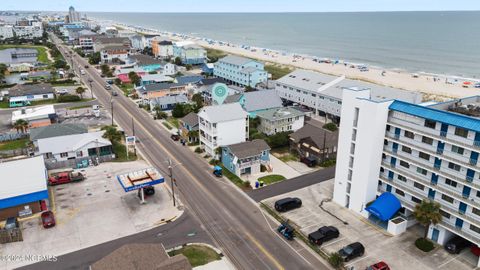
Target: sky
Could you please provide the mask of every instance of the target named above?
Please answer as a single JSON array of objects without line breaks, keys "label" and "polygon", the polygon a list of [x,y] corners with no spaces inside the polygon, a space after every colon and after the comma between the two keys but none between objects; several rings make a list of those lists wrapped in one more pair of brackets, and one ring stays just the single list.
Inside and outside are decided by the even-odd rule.
[{"label": "sky", "polygon": [[20,0],[1,0],[0,10],[56,11],[66,11],[69,6],[74,6],[77,11],[124,12],[334,12],[357,11],[421,11],[438,10],[442,11],[449,10],[480,10],[480,0],[133,0]]}]

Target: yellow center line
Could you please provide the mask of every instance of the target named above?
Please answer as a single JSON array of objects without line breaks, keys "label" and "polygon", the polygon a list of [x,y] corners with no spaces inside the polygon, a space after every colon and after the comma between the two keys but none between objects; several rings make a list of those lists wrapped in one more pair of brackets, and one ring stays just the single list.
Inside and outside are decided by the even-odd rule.
[{"label": "yellow center line", "polygon": [[[179,160],[167,149],[161,144],[157,137],[153,135],[150,131],[148,131],[142,123],[133,117],[133,116],[121,103],[117,102],[117,106],[119,105],[123,110],[126,113],[138,123],[145,132],[152,138],[153,138],[155,143],[165,152],[178,164],[180,164]],[[272,254],[267,251],[261,244],[246,231],[244,231],[247,236],[257,247],[261,252],[265,254],[265,256],[273,262],[278,269],[284,270],[283,266],[274,258]],[[189,176],[191,178],[196,182],[205,193],[209,194],[210,197],[213,198],[211,192],[207,190],[195,176],[188,170],[183,167],[183,169]]]}]

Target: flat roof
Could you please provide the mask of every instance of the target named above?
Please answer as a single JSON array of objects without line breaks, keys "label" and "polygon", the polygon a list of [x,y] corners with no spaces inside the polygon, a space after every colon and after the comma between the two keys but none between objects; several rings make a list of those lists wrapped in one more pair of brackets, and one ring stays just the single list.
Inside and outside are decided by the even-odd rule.
[{"label": "flat roof", "polygon": [[17,110],[12,112],[12,122],[14,122],[20,119],[31,120],[44,118],[48,118],[51,115],[56,113],[54,106],[55,105],[47,105],[45,106],[38,107],[23,109]]},{"label": "flat roof", "polygon": [[202,118],[206,119],[209,121],[214,123],[223,122],[234,120],[242,119],[246,118],[248,114],[242,108],[239,103],[229,103],[231,104],[226,104],[211,106],[207,106],[202,108],[198,114]]},{"label": "flat roof", "polygon": [[164,182],[164,177],[159,173],[157,169],[153,168],[147,168],[119,175],[117,175],[117,179],[125,192],[127,192],[154,185],[159,184]]},{"label": "flat roof", "polygon": [[0,190],[0,209],[11,207],[17,205],[48,198],[47,185],[47,175],[43,155],[30,158],[22,159],[0,163],[0,180],[2,187]]}]

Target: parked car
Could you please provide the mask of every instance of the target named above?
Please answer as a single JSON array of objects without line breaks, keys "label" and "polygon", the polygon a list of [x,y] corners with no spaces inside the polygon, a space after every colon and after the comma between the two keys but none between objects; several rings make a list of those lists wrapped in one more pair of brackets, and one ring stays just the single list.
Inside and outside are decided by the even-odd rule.
[{"label": "parked car", "polygon": [[52,211],[46,211],[42,213],[41,216],[42,223],[44,228],[49,228],[55,226],[55,220],[54,215]]},{"label": "parked car", "polygon": [[217,177],[221,177],[223,176],[222,167],[221,167],[217,165],[215,167],[214,165],[213,174]]},{"label": "parked car", "polygon": [[363,245],[359,242],[354,242],[344,247],[338,251],[338,252],[345,262],[347,262],[357,257],[363,256],[365,250]]},{"label": "parked car", "polygon": [[59,95],[64,95],[69,93],[70,92],[66,89],[59,89],[55,90],[55,93]]},{"label": "parked car", "polygon": [[320,245],[324,244],[323,243],[333,239],[339,237],[339,232],[337,228],[332,226],[323,226],[316,231],[309,234],[308,237],[309,241],[313,244]]},{"label": "parked car", "polygon": [[89,66],[87,65],[85,65],[84,68],[89,68]]},{"label": "parked car", "polygon": [[284,222],[280,224],[280,225],[277,229],[277,231],[283,235],[287,240],[292,240],[294,236],[295,232],[294,228],[290,225],[289,226],[288,222]]},{"label": "parked car", "polygon": [[11,217],[7,218],[3,227],[3,229],[9,230],[17,228],[19,228],[19,226],[18,219],[15,217]]},{"label": "parked car", "polygon": [[473,86],[476,88],[480,88],[480,83],[477,83]]},{"label": "parked car", "polygon": [[73,182],[81,181],[85,179],[84,175],[82,173],[78,172],[62,172],[55,175],[50,176],[48,180],[48,184],[52,186],[55,185],[63,184]]},{"label": "parked car", "polygon": [[293,198],[287,197],[289,198],[284,198],[277,201],[276,201],[274,206],[277,211],[280,212],[284,212],[297,208],[301,207],[302,203],[302,201],[298,198]]},{"label": "parked car", "polygon": [[381,261],[379,262],[374,264],[367,267],[366,270],[390,270],[390,268],[385,262]]},{"label": "parked car", "polygon": [[180,140],[180,136],[177,134],[172,134],[171,137],[171,139],[175,141],[179,141]]},{"label": "parked car", "polygon": [[107,82],[106,83],[111,85],[114,84],[114,81],[110,79],[109,79],[105,81]]},{"label": "parked car", "polygon": [[472,243],[465,239],[459,236],[454,236],[448,241],[447,242],[444,247],[446,251],[452,254],[458,254],[464,249],[471,246],[473,244]]},{"label": "parked car", "polygon": [[118,96],[118,93],[116,91],[112,91],[112,95],[114,96]]},{"label": "parked car", "polygon": [[309,167],[313,167],[316,166],[317,162],[317,160],[315,158],[311,157],[302,157],[300,160],[301,162],[305,164]]},{"label": "parked car", "polygon": [[80,71],[81,75],[85,75],[86,74],[85,70],[81,69]]},{"label": "parked car", "polygon": [[111,89],[111,85],[109,84],[107,84],[103,87],[107,90],[110,90]]},{"label": "parked car", "polygon": [[[144,196],[151,196],[155,194],[155,188],[152,186],[148,186],[143,188]],[[141,197],[141,189],[139,189],[137,194],[140,199]]]}]

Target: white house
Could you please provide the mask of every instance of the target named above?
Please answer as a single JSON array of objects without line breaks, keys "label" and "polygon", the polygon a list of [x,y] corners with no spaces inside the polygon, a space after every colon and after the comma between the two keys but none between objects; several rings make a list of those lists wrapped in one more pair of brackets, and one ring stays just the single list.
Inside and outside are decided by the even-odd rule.
[{"label": "white house", "polygon": [[287,108],[273,108],[257,112],[256,116],[260,118],[260,124],[258,130],[267,135],[273,135],[280,132],[296,131],[304,126],[304,121],[305,113],[293,108],[285,107]]},{"label": "white house", "polygon": [[35,154],[44,156],[46,160],[62,161],[80,158],[112,155],[113,151],[111,142],[103,137],[104,131],[98,131],[89,133],[77,134],[39,139],[36,142]]},{"label": "white house", "polygon": [[101,62],[105,64],[119,62],[117,61],[127,62],[130,54],[130,48],[129,46],[125,46],[121,45],[123,46],[108,46],[103,48],[100,53],[101,57]]},{"label": "white house", "polygon": [[45,106],[36,107],[30,108],[22,109],[12,112],[12,116],[11,120],[13,125],[17,120],[22,119],[28,122],[30,127],[32,128],[50,125],[53,121],[55,121],[57,117],[55,109],[53,105],[47,105]]},{"label": "white house", "polygon": [[248,137],[249,132],[248,119],[248,115],[242,108],[239,103],[233,103],[215,106],[209,106],[202,108],[198,114],[199,120],[199,132],[200,142],[206,152],[213,157],[215,154],[215,149],[219,147],[238,143],[245,142]]}]

